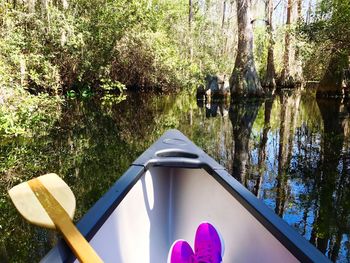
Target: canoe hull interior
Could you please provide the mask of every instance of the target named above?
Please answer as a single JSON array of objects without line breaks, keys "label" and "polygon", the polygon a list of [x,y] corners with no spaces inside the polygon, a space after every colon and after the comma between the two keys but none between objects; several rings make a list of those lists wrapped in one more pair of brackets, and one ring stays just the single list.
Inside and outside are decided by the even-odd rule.
[{"label": "canoe hull interior", "polygon": [[203,169],[174,168],[164,167],[151,167],[140,178],[93,237],[90,242],[105,262],[151,262],[166,262],[169,249],[174,240],[185,239],[193,246],[195,231],[200,222],[205,221],[211,222],[220,231],[225,243],[225,250],[223,262],[298,262],[296,258],[212,176]]},{"label": "canoe hull interior", "polygon": [[[219,164],[177,130],[169,130],[133,162],[129,168],[94,205],[77,224],[80,231],[90,242],[105,262],[138,263],[166,263],[169,248],[176,239],[185,239],[193,246],[196,229],[201,222],[207,221],[213,224],[220,232],[225,243],[224,263],[235,262],[313,262],[330,262],[325,256],[287,224],[236,180]],[[62,239],[40,262],[45,263],[73,262],[75,257]]]}]

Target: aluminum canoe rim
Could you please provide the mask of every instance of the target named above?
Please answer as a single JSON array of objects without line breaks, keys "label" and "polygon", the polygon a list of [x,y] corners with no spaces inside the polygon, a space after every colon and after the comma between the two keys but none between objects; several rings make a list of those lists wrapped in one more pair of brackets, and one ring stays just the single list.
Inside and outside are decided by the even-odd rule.
[{"label": "aluminum canoe rim", "polygon": [[[145,172],[153,167],[171,167],[203,169],[208,173],[231,195],[258,221],[300,262],[330,262],[325,256],[290,226],[280,218],[268,207],[263,202],[257,198],[236,180],[219,164],[202,150],[194,144],[185,136],[177,130],[170,130],[165,133],[149,148],[140,156],[136,159],[128,169],[100,199],[95,204],[83,217],[77,224],[78,228],[87,240],[91,240],[128,193]],[[60,240],[56,246],[40,261],[53,263],[60,262],[72,262],[76,259],[64,241]]]}]

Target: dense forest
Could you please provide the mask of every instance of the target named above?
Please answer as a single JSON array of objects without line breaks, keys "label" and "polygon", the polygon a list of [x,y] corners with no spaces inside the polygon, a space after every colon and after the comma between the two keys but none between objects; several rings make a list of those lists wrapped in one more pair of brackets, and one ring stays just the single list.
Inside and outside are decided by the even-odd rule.
[{"label": "dense forest", "polygon": [[0,134],[13,135],[28,132],[26,127],[38,122],[51,119],[58,114],[57,108],[65,97],[86,97],[96,93],[122,93],[126,90],[174,92],[183,89],[192,89],[205,81],[208,75],[224,74],[230,77],[230,87],[232,98],[249,95],[260,96],[273,94],[276,89],[303,86],[310,81],[318,83],[317,94],[321,96],[342,95],[347,84],[350,48],[350,28],[348,24],[350,17],[350,5],[349,1],[333,0],[239,0],[235,1],[193,0],[185,1],[151,0],[133,1],[117,0],[79,1],[59,0],[9,0],[0,2]]}]

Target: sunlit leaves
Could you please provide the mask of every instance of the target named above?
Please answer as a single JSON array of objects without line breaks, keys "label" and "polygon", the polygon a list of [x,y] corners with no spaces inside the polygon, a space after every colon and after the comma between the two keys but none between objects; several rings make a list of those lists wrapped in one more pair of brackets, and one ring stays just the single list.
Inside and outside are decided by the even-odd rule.
[{"label": "sunlit leaves", "polygon": [[43,133],[47,132],[47,128],[52,126],[52,124],[60,117],[60,111],[57,110],[60,104],[60,99],[56,97],[49,97],[48,95],[42,94],[36,96],[30,95],[20,89],[9,89],[3,87],[0,96],[3,99],[0,102],[0,137],[7,136],[16,136],[20,135],[26,137],[30,137],[37,133],[43,134]]}]

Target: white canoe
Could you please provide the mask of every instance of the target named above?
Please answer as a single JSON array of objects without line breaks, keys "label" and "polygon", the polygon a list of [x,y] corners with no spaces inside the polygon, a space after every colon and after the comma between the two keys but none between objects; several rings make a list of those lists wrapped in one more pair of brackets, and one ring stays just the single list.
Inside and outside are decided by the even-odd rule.
[{"label": "white canoe", "polygon": [[[281,219],[269,208],[240,184],[220,165],[177,130],[170,130],[140,156],[123,175],[76,225],[105,262],[146,263],[165,263],[170,248],[174,240],[185,239],[193,246],[195,231],[200,222],[207,221],[213,224],[220,232],[225,243],[224,263],[257,262],[330,262],[327,258]],[[74,262],[76,259],[64,242],[60,241],[40,262]]]}]

